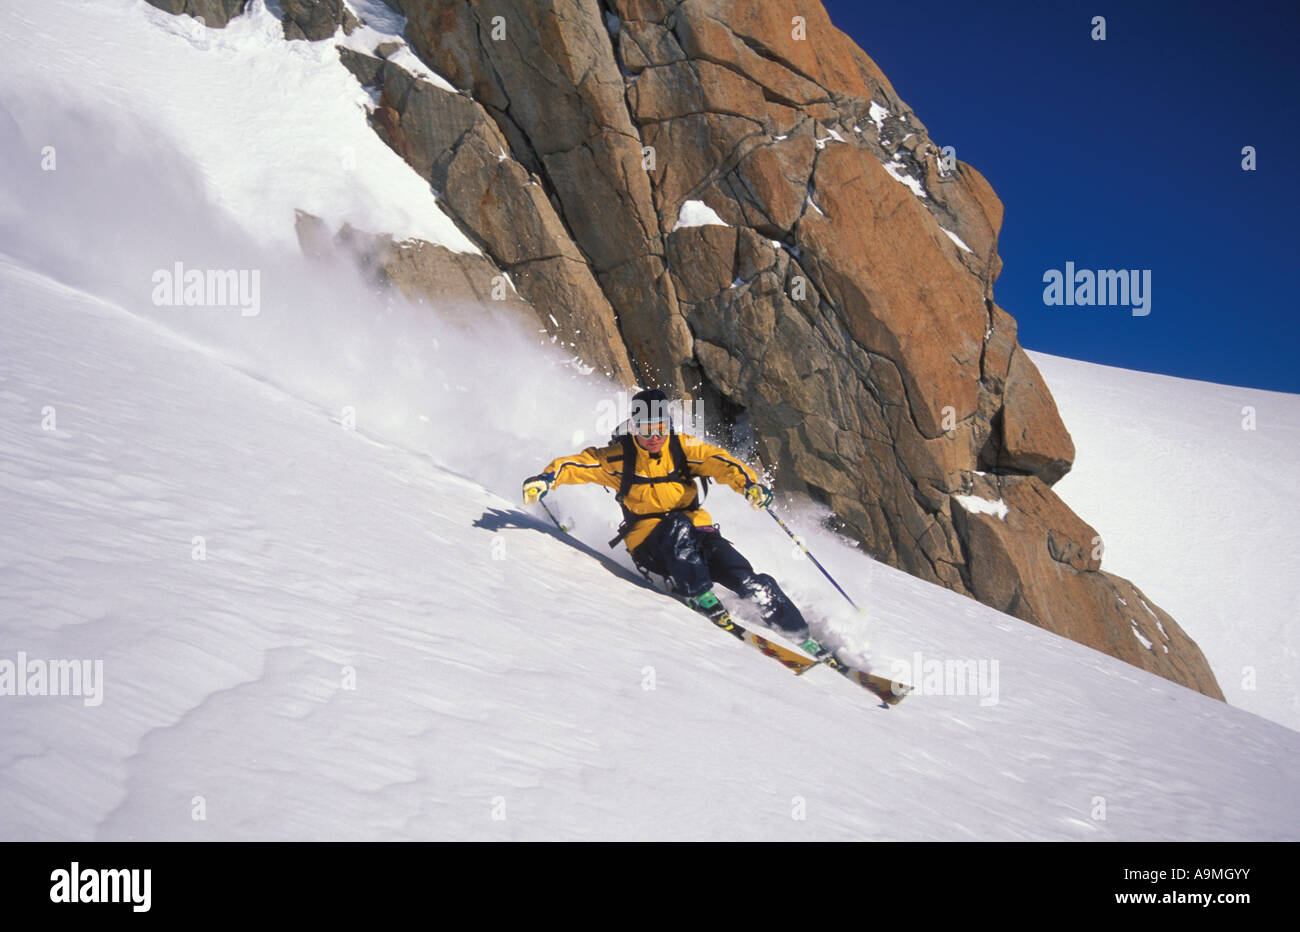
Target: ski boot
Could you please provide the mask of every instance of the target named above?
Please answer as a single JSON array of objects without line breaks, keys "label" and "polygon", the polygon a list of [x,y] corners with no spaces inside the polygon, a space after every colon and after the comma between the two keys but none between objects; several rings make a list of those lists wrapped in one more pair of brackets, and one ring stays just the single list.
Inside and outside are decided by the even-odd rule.
[{"label": "ski boot", "polygon": [[824,664],[837,670],[843,666],[842,662],[838,659],[832,650],[822,645],[815,639],[809,636],[800,643],[800,648],[813,657],[817,665]]},{"label": "ski boot", "polygon": [[726,608],[710,589],[695,597],[689,597],[685,600],[692,609],[701,614],[720,627],[725,627],[730,624],[731,620]]}]

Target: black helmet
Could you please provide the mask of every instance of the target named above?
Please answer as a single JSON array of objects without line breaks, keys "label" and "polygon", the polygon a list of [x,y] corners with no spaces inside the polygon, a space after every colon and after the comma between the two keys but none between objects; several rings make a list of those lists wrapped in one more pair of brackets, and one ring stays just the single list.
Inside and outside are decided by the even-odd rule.
[{"label": "black helmet", "polygon": [[637,393],[632,397],[630,406],[631,412],[631,421],[634,426],[671,422],[668,396],[660,389],[646,389]]}]

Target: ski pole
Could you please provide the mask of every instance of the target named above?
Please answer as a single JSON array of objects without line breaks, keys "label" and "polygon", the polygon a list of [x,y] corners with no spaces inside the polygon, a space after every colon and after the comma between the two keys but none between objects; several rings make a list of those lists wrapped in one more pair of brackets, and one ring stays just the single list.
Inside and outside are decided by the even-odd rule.
[{"label": "ski pole", "polygon": [[539,497],[538,502],[543,508],[556,526],[563,532],[567,533],[570,529],[559,522],[548,507]]},{"label": "ski pole", "polygon": [[834,579],[822,565],[811,553],[806,546],[800,539],[769,507],[764,509],[796,543],[803,552],[858,612],[863,611]]}]

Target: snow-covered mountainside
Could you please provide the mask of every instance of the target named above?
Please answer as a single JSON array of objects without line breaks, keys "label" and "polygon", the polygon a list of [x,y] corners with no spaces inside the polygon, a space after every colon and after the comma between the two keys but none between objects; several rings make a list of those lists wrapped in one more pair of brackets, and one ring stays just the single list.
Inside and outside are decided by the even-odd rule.
[{"label": "snow-covered mountainside", "polygon": [[1300,576],[1293,567],[1300,544],[1300,506],[1289,492],[1300,482],[1300,397],[1119,369],[1034,353],[1079,451],[1074,468],[1055,488],[1062,498],[1096,527],[1105,542],[1104,564],[1109,570],[1139,581],[1147,595],[1166,608],[1203,649],[1229,702],[1300,730]]},{"label": "snow-covered mountainside", "polygon": [[[775,531],[718,491],[714,508],[727,531],[817,617],[855,641],[870,633],[878,665],[901,659],[921,692],[887,713],[829,670],[798,679],[636,580],[624,563],[577,547],[478,478],[368,431],[343,429],[333,412],[252,378],[124,311],[5,261],[0,272],[7,336],[0,394],[3,658],[102,660],[92,696],[3,696],[0,838],[429,838],[1244,839],[1296,838],[1300,813],[1289,775],[1300,761],[1300,735],[870,561],[822,533],[809,533],[812,550],[872,608],[867,625],[840,610],[836,595]],[[570,439],[554,429],[548,447],[531,441],[501,454],[502,436],[456,433],[449,441],[510,460],[517,474]],[[599,541],[612,504],[590,488],[552,497]],[[983,677],[947,684],[933,666],[971,660]],[[485,409],[508,401],[475,384],[465,402]]]},{"label": "snow-covered mountainside", "polygon": [[[358,92],[328,50],[272,40],[280,27],[260,3],[223,33],[192,34],[138,0],[93,5],[56,0],[24,5],[6,25],[23,31],[0,65],[0,315],[0,839],[1293,839],[1300,837],[1300,807],[1289,776],[1300,763],[1300,734],[878,564],[821,527],[813,505],[784,501],[781,512],[869,614],[858,618],[775,525],[724,488],[710,494],[709,509],[754,564],[778,577],[821,632],[918,689],[890,712],[828,670],[797,678],[641,582],[623,554],[605,548],[618,509],[596,488],[559,489],[546,499],[576,532],[572,539],[517,503],[521,478],[598,437],[597,416],[618,390],[579,373],[516,321],[480,307],[432,314],[376,294],[348,269],[321,270],[296,254],[292,210],[454,244],[429,194],[395,161],[380,176],[330,159],[331,147],[371,145]],[[258,301],[209,306],[160,302],[154,275],[175,265],[259,273]],[[1080,503],[1121,561],[1124,539]],[[1087,442],[1063,402],[1084,466]]]}]

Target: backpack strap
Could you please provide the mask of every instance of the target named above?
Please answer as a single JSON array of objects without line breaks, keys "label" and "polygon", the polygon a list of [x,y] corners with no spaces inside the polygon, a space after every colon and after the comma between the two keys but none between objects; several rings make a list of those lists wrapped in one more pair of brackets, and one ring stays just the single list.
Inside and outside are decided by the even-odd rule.
[{"label": "backpack strap", "polygon": [[620,505],[630,491],[635,478],[636,446],[634,439],[630,434],[623,434],[619,438],[622,448],[622,459],[623,463],[619,489],[616,495],[616,500]]},{"label": "backpack strap", "polygon": [[709,483],[709,477],[694,474],[690,467],[690,463],[682,445],[679,435],[674,431],[670,431],[669,446],[675,467],[675,472],[680,471],[683,476],[698,480],[700,487],[695,504],[697,505],[707,498]]}]

